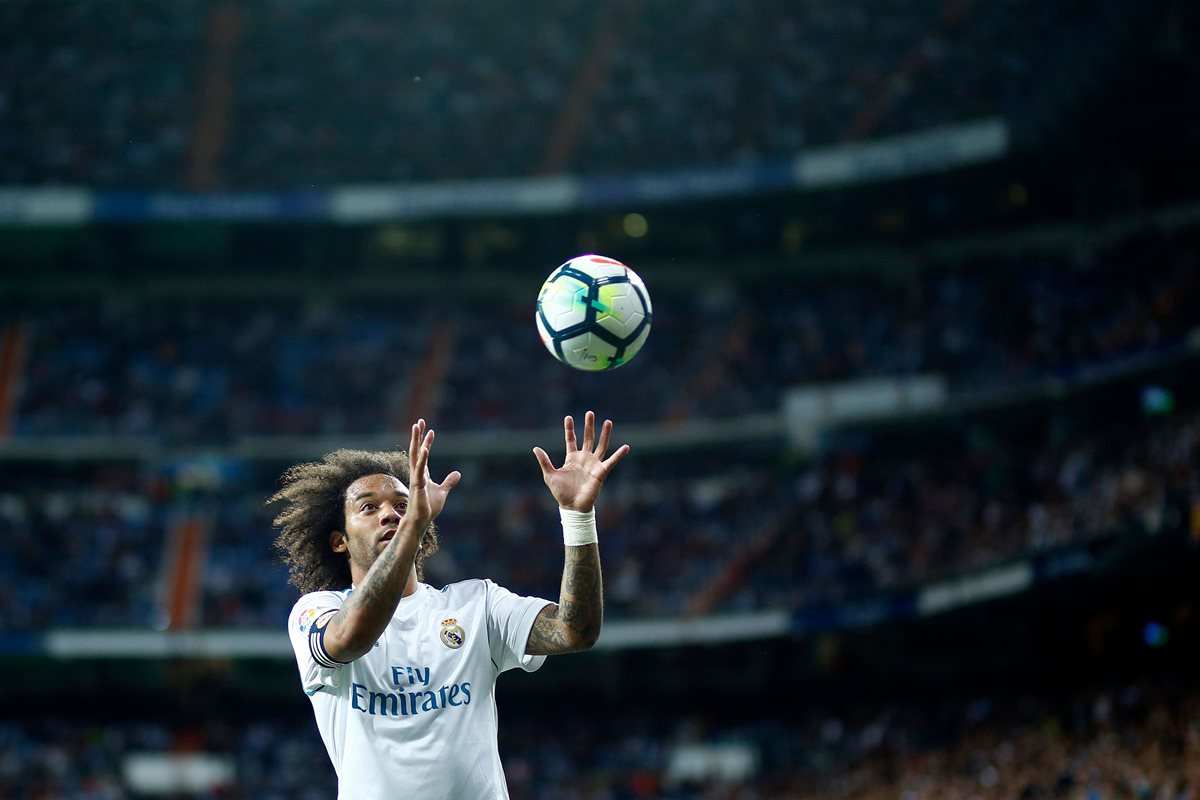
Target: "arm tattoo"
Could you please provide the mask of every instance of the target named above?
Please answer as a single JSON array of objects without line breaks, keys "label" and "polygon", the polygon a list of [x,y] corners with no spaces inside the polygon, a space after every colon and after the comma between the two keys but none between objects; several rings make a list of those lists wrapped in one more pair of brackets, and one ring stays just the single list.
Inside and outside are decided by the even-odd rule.
[{"label": "arm tattoo", "polygon": [[531,655],[543,655],[567,653],[589,648],[596,641],[602,625],[603,611],[602,581],[598,545],[592,544],[583,546],[567,546],[559,603],[546,606],[536,618],[527,643],[526,652]]},{"label": "arm tattoo", "polygon": [[385,547],[364,577],[360,585],[355,587],[343,607],[348,608],[372,607],[381,602],[391,604],[394,608],[406,584],[409,572],[406,567],[412,563],[412,556],[405,560],[401,548]]},{"label": "arm tattoo", "polygon": [[402,541],[399,532],[395,540],[385,548],[330,622],[329,627],[351,625],[355,633],[351,639],[342,639],[351,649],[346,660],[353,660],[367,651],[383,631],[390,620],[405,589],[417,547],[408,541]]}]

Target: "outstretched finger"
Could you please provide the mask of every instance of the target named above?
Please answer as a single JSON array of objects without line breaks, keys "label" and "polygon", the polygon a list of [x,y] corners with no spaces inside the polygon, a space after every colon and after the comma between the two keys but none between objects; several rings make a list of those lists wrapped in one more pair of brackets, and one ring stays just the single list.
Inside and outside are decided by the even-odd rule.
[{"label": "outstretched finger", "polygon": [[426,465],[427,461],[428,451],[423,447],[418,450],[418,458],[412,465],[410,477],[410,490],[414,491],[422,488],[428,483],[428,470]]},{"label": "outstretched finger", "polygon": [[424,421],[420,420],[411,426],[410,433],[410,441],[408,451],[410,462],[415,458],[422,437],[424,432],[423,429]]},{"label": "outstretched finger", "polygon": [[457,486],[461,479],[461,472],[455,470],[448,474],[440,484],[436,484],[443,490],[448,492],[456,486]]},{"label": "outstretched finger", "polygon": [[606,419],[602,425],[598,441],[594,452],[597,456],[602,458],[609,445],[609,442],[612,429],[612,421]]},{"label": "outstretched finger", "polygon": [[431,452],[436,433],[430,428],[426,433],[424,439],[422,449],[424,457],[424,463],[423,476],[427,482],[431,482],[429,468],[429,453]]},{"label": "outstretched finger", "polygon": [[541,447],[533,447],[533,453],[538,462],[543,474],[544,478],[553,472],[555,468],[547,453]]},{"label": "outstretched finger", "polygon": [[606,474],[621,460],[627,455],[630,450],[629,445],[622,445],[611,455],[602,462]]},{"label": "outstretched finger", "polygon": [[424,432],[424,423],[422,419],[414,428],[413,435],[415,450],[410,452],[409,475],[410,490],[424,487],[427,481],[428,473],[428,462],[429,450],[432,443],[432,431]]},{"label": "outstretched finger", "polygon": [[578,449],[574,425],[574,421],[572,416],[568,415],[564,419],[564,430],[566,447],[566,451],[570,453]]},{"label": "outstretched finger", "polygon": [[428,452],[422,445],[416,452],[410,460],[409,467],[409,486],[410,492],[414,492],[424,487],[427,482],[427,470],[425,466]]},{"label": "outstretched finger", "polygon": [[595,438],[595,413],[589,410],[585,414],[583,445],[582,450],[591,451],[593,447]]}]

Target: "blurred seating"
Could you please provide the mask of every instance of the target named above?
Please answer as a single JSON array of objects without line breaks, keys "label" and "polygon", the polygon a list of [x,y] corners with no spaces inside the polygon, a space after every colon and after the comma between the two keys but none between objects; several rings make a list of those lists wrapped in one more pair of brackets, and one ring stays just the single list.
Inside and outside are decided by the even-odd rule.
[{"label": "blurred seating", "polygon": [[19,2],[0,5],[0,185],[58,185],[130,188],[181,186],[188,148],[206,4],[192,0],[160,4],[89,0],[65,5]]},{"label": "blurred seating", "polygon": [[[1013,559],[1090,541],[1171,532],[1182,535],[1200,464],[1200,415],[1191,405],[1164,416],[1112,421],[1105,413],[1074,418],[1069,435],[1016,437],[985,425],[967,426],[959,433],[916,432],[916,438],[853,437],[799,463],[778,449],[726,447],[706,452],[644,454],[626,462],[606,487],[599,520],[607,569],[607,606],[610,619],[679,616],[691,613],[821,607],[996,566]],[[234,470],[224,484],[209,488],[182,485],[177,478],[99,465],[68,476],[30,477],[11,464],[3,469],[5,491],[0,493],[0,531],[14,554],[0,571],[0,612],[9,630],[32,631],[57,627],[158,627],[166,624],[163,549],[171,518],[185,509],[208,520],[197,624],[203,627],[277,628],[296,597],[271,546],[273,511],[262,505],[283,465],[260,464]],[[461,468],[464,482],[441,517],[442,551],[427,563],[428,580],[438,585],[470,577],[491,577],[519,592],[556,598],[562,569],[561,548],[555,545],[555,510],[531,456],[527,461],[443,461],[437,469]],[[762,547],[745,558],[736,558],[748,539],[762,535]]]},{"label": "blurred seating", "polygon": [[0,540],[5,543],[7,555],[0,567],[0,612],[6,632],[94,626],[155,628],[161,622],[158,578],[171,503],[164,483],[148,480],[136,467],[109,464],[99,468],[78,468],[59,471],[52,467],[6,466],[0,497]]},{"label": "blurred seating", "polygon": [[[891,0],[870,4],[771,1],[749,7],[731,0],[707,0],[682,9],[670,2],[527,2],[518,10],[456,0],[426,5],[275,0],[238,6],[236,34],[208,36],[219,8],[190,0],[157,7],[129,1],[86,0],[64,13],[48,3],[7,3],[0,11],[0,75],[15,76],[0,88],[0,185],[77,185],[120,189],[185,187],[193,152],[207,152],[203,183],[225,188],[327,188],[338,184],[528,176],[540,171],[555,140],[572,143],[554,159],[571,173],[619,173],[789,157],[804,147],[909,131],[995,114],[1017,117],[1032,106],[1035,93],[1066,68],[1055,60],[1061,46],[1089,23],[1119,28],[1126,12],[1079,2],[1044,4],[1023,0],[977,4]],[[228,92],[205,94],[207,73],[220,63],[229,71]],[[194,119],[200,108],[229,122],[199,131]],[[610,32],[606,47],[590,47],[600,25]],[[567,106],[581,117],[569,124],[560,120]],[[1103,48],[1102,32],[1088,28],[1085,34]],[[1072,76],[1089,69],[1075,57]],[[586,73],[588,92],[573,92]],[[208,59],[220,40],[221,59]]]},{"label": "blurred seating", "polygon": [[[777,410],[786,387],[820,381],[939,372],[954,391],[972,392],[1100,369],[1132,357],[1152,357],[1186,341],[1200,322],[1195,230],[1062,255],[1026,253],[929,268],[894,281],[881,275],[799,278],[702,297],[664,291],[648,348],[614,375],[575,375],[544,353],[525,306],[501,299],[485,308],[434,298],[415,313],[395,314],[387,303],[165,300],[150,307],[118,301],[10,307],[31,341],[14,422],[15,441],[30,444],[82,435],[195,449],[261,436],[349,437],[398,431],[418,413],[442,431],[553,430],[561,414],[592,408],[621,424],[736,419],[736,415]],[[1193,481],[1198,425],[1194,399],[1184,396],[1174,413],[1151,419],[1072,413],[1051,438],[1015,438],[984,422],[967,423],[938,444],[877,436],[833,438],[802,462],[777,445],[724,452],[644,454],[614,476],[601,511],[613,618],[820,605],[935,580],[1092,537],[1157,531]],[[108,470],[101,462],[80,478],[48,469],[35,474],[6,463],[0,523],[19,545],[6,575],[24,575],[22,591],[0,589],[0,612],[14,629],[162,624],[161,604],[150,588],[163,569],[160,550],[182,490],[159,464]],[[467,479],[443,518],[446,548],[428,567],[435,583],[488,575],[524,592],[555,596],[562,553],[540,543],[553,514],[533,464],[485,460],[442,466],[463,469]],[[284,465],[259,463],[186,506],[212,520],[200,602],[201,626],[275,627],[293,597],[270,549],[270,511],[261,507]],[[725,331],[741,325],[736,347],[693,348],[692,320],[698,317]],[[443,370],[425,368],[437,338],[450,342]],[[708,368],[722,380],[696,380]],[[93,603],[66,602],[85,593]]]},{"label": "blurred seating", "polygon": [[[1037,797],[1082,795],[1164,797],[1190,797],[1200,772],[1200,696],[1167,682],[1146,682],[1049,695],[952,697],[936,702],[904,701],[762,714],[755,722],[723,722],[673,712],[654,717],[657,702],[641,708],[590,706],[588,725],[577,725],[561,736],[546,735],[562,718],[530,708],[503,721],[501,753],[512,795],[540,800],[629,800],[648,796],[673,800],[762,799],[870,800],[903,797]],[[133,752],[195,751],[228,755],[235,765],[234,783],[201,796],[224,800],[327,797],[336,794],[334,775],[311,720],[273,719],[240,724],[220,719],[201,725],[103,720],[83,716],[0,721],[0,794],[13,800],[53,797],[106,800],[134,797],[122,777],[122,757]],[[678,769],[674,758],[684,747],[736,746],[754,755],[749,774],[737,780]]]},{"label": "blurred seating", "polygon": [[[1068,254],[1038,253],[980,256],[895,277],[873,273],[842,277],[781,276],[764,285],[744,284],[717,295],[692,294],[674,284],[655,291],[656,315],[649,344],[633,362],[612,374],[579,376],[551,359],[537,339],[529,301],[495,296],[486,305],[447,297],[423,297],[420,311],[402,314],[356,301],[291,303],[251,297],[232,302],[179,298],[138,305],[124,300],[9,306],[7,316],[25,323],[30,344],[12,431],[21,438],[60,435],[153,436],[169,442],[214,444],[249,435],[341,435],[401,430],[414,413],[449,431],[539,428],[565,411],[590,407],[624,423],[689,421],[777,411],[786,388],[818,382],[933,373],[944,375],[952,390],[977,391],[1058,377],[1178,345],[1200,324],[1200,231],[1190,230],[1168,236],[1149,236]],[[451,354],[437,370],[421,369],[438,347]]]}]

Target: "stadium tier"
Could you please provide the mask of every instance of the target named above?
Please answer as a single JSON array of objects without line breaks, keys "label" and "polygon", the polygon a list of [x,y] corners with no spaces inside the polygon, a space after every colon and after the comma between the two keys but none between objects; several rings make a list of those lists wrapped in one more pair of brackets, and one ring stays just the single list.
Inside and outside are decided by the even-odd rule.
[{"label": "stadium tier", "polygon": [[5,469],[4,487],[0,493],[0,540],[8,544],[9,556],[0,568],[0,608],[8,616],[3,629],[11,631],[84,626],[153,627],[160,612],[160,600],[154,593],[171,507],[164,482],[146,481],[141,470],[123,465],[107,465],[103,470]]},{"label": "stadium tier", "polygon": [[[1196,228],[1187,225],[1171,232],[1135,233],[1087,248],[993,249],[923,269],[814,276],[772,273],[739,281],[666,281],[654,291],[658,310],[647,351],[615,373],[580,375],[555,362],[537,341],[529,297],[424,294],[420,311],[398,316],[389,301],[363,304],[353,297],[292,301],[248,290],[231,300],[178,297],[149,302],[107,292],[87,301],[10,303],[7,340],[25,348],[4,380],[18,391],[8,419],[8,452],[0,524],[20,545],[2,572],[27,584],[0,587],[0,613],[13,629],[181,625],[267,629],[285,616],[293,594],[270,546],[272,510],[262,506],[285,465],[280,446],[312,457],[359,440],[393,448],[407,419],[423,415],[459,445],[434,468],[464,470],[464,486],[442,521],[447,545],[428,567],[436,582],[499,574],[518,592],[553,594],[562,568],[558,548],[534,546],[553,517],[531,459],[487,456],[489,436],[542,435],[559,412],[586,407],[660,437],[677,430],[684,449],[651,447],[613,479],[602,514],[610,617],[629,619],[772,610],[790,613],[885,595],[1067,547],[1183,528],[1197,447],[1197,403],[1182,377],[1200,316]],[[937,379],[946,395],[912,436],[851,421],[798,441],[789,409],[805,390],[884,378],[892,381]],[[186,613],[170,600],[181,573],[173,566],[186,523],[203,526],[205,544]],[[703,443],[713,424],[745,429],[763,417],[776,422],[731,450]],[[1149,391],[1169,406],[1160,417],[1130,409],[1130,398]],[[1073,386],[1086,397],[1060,412],[1040,399]],[[84,448],[97,460],[64,471],[36,455],[71,459]],[[989,419],[982,409],[998,404],[1016,409],[1020,421]],[[38,558],[47,542],[57,542],[68,558],[51,564]],[[936,408],[957,409],[967,417],[947,425]],[[82,591],[94,599],[83,607],[70,600]]]},{"label": "stadium tier", "polygon": [[[1196,800],[1200,787],[1200,385],[1200,41],[1187,0],[531,0],[518,4],[436,0],[2,0],[0,20],[0,800],[304,800],[403,796],[458,800]],[[305,534],[348,557],[309,572],[308,584],[350,589],[301,595],[275,542],[280,482],[311,498],[323,490],[312,471],[284,471],[337,449],[405,450],[418,417],[433,427],[431,478],[462,471],[443,509],[374,472],[348,512],[341,482]],[[634,358],[607,371],[574,370],[534,319],[545,277],[578,256],[619,287],[635,269],[654,301],[649,337]],[[616,423],[611,446],[632,446],[611,472],[563,431],[590,410]],[[567,278],[554,318],[624,322],[612,285],[589,296]],[[440,544],[417,587],[408,551],[434,510]]]},{"label": "stadium tier", "polygon": [[[532,322],[537,280],[514,278],[509,292],[431,295],[416,314],[398,315],[384,301],[247,298],[233,300],[163,299],[148,304],[101,297],[79,301],[8,305],[5,314],[20,331],[27,355],[10,429],[18,438],[73,435],[156,436],[175,443],[221,443],[241,436],[362,434],[393,429],[416,411],[450,432],[535,428],[567,409],[587,403],[624,423],[673,423],[776,411],[790,387],[839,380],[939,374],[954,392],[992,389],[1134,362],[1180,347],[1200,320],[1200,272],[1197,268],[1198,231],[1190,227],[1170,234],[1145,234],[1097,248],[980,255],[894,274],[812,277],[781,272],[737,283],[714,273],[680,285],[678,274],[646,277],[660,310],[653,319],[652,346],[615,376],[579,380],[546,357]],[[364,366],[388,363],[382,374]]]},{"label": "stadium tier", "polygon": [[[1200,779],[1200,696],[1174,682],[1154,681],[1077,690],[1067,695],[981,696],[882,704],[859,703],[787,717],[768,712],[753,722],[732,725],[687,713],[668,720],[654,715],[655,706],[589,713],[589,724],[547,738],[545,712],[528,714],[508,727],[502,748],[511,793],[531,800],[660,798],[664,800],[761,799],[869,800],[902,797],[1000,797],[1105,796],[1186,797]],[[239,725],[218,720],[179,727],[148,719],[131,722],[53,716],[24,722],[0,721],[0,740],[7,757],[0,761],[0,793],[12,800],[62,796],[90,800],[150,797],[154,780],[141,765],[147,755],[202,756],[217,766],[208,788],[191,796],[228,800],[317,799],[337,793],[321,744],[306,721],[254,721]]]},{"label": "stadium tier", "polygon": [[134,187],[181,185],[194,119],[192,106],[179,100],[193,92],[205,24],[201,3],[186,2],[155,7],[139,3],[84,2],[53,8],[40,3],[6,3],[0,10],[0,71],[4,83],[0,99],[0,185],[53,184]]},{"label": "stadium tier", "polygon": [[0,9],[0,74],[14,76],[0,105],[0,185],[63,185],[114,188],[308,188],[344,184],[564,173],[614,173],[790,157],[806,147],[924,129],[994,114],[1020,120],[1057,107],[1055,92],[1086,90],[1092,94],[1139,18],[1128,2],[1041,4],[1027,0],[980,4],[878,2],[865,5],[771,2],[748,9],[732,0],[708,0],[682,12],[671,2],[526,2],[518,13],[465,2],[419,5],[364,2],[173,3],[157,9],[138,2],[86,0],[64,10],[44,3],[12,2]]},{"label": "stadium tier", "polygon": [[[598,522],[603,529],[610,618],[675,617],[711,612],[822,609],[1071,548],[1084,559],[1089,543],[1137,542],[1157,534],[1185,535],[1200,435],[1196,408],[1189,403],[1166,418],[1140,418],[1108,400],[1104,412],[1122,415],[1120,423],[1078,409],[1065,419],[1009,426],[976,424],[951,432],[932,425],[909,437],[887,432],[830,443],[822,456],[796,462],[779,449],[724,448],[720,453],[643,455],[625,474],[614,478]],[[50,627],[166,627],[172,620],[165,541],[175,540],[183,520],[194,519],[206,531],[197,601],[189,623],[212,628],[271,628],[285,617],[295,596],[270,546],[272,509],[262,506],[283,463],[238,468],[205,484],[203,462],[169,473],[123,470],[103,464],[61,475],[11,462],[2,468],[6,486],[0,494],[0,531],[18,545],[3,568],[0,610],[10,630],[34,631]],[[438,469],[462,468],[465,476],[461,492],[441,519],[443,548],[426,566],[436,585],[481,575],[501,575],[516,592],[553,595],[561,574],[561,551],[545,541],[554,519],[530,456],[529,464],[512,460],[447,462]],[[64,557],[46,560],[47,547]]]}]

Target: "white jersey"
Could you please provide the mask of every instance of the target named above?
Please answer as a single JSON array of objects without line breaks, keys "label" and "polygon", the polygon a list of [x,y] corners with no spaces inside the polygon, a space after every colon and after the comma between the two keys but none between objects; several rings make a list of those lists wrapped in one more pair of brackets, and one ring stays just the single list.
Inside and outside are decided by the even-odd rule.
[{"label": "white jersey", "polygon": [[546,657],[525,655],[525,646],[535,618],[549,600],[519,596],[488,580],[466,580],[437,590],[422,582],[411,596],[402,598],[390,623],[371,651],[351,663],[337,664],[323,651],[324,626],[353,590],[323,591],[303,595],[291,610],[288,627],[304,689],[312,701],[318,729],[337,773],[341,800],[391,800],[398,798],[485,800],[509,797],[498,750],[495,684],[498,674],[518,666],[531,672],[539,668]]}]

